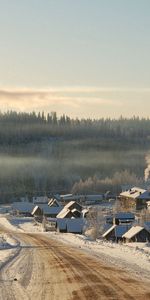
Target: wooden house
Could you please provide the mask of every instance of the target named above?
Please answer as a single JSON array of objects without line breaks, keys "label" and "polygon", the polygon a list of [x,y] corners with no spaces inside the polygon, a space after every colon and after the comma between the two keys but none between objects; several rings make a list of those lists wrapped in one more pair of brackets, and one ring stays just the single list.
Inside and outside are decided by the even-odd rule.
[{"label": "wooden house", "polygon": [[124,241],[127,242],[148,242],[146,241],[150,242],[150,231],[144,227],[140,226],[136,225],[138,226],[134,226],[127,231],[123,236]]},{"label": "wooden house", "polygon": [[120,194],[118,198],[122,207],[125,209],[129,209],[133,208],[137,210],[142,210],[140,209],[146,208],[147,204],[145,203],[150,200],[150,192],[147,190],[136,187],[134,187],[130,189],[121,193]]},{"label": "wooden house", "polygon": [[114,224],[105,231],[102,236],[104,239],[116,242],[121,241],[123,241],[123,236],[131,227],[132,226],[128,224],[124,225],[116,225]]},{"label": "wooden house", "polygon": [[67,203],[57,216],[57,218],[81,218],[82,216],[82,206],[78,203],[75,201],[69,201],[71,202]]},{"label": "wooden house", "polygon": [[32,211],[32,215],[36,217],[37,216],[43,216],[55,218],[62,209],[61,207],[50,207],[46,204],[38,204],[40,205],[36,205]]}]

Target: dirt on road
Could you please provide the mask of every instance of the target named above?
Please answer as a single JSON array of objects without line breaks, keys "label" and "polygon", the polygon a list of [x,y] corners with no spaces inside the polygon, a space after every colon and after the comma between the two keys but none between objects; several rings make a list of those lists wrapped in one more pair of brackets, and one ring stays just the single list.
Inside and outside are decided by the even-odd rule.
[{"label": "dirt on road", "polygon": [[127,300],[134,299],[145,300],[150,299],[150,286],[148,283],[139,281],[133,277],[129,277],[125,271],[108,266],[86,253],[82,251],[48,238],[44,235],[36,234],[16,233],[15,236],[17,239],[22,241],[20,248],[16,256],[0,270],[0,300],[22,300],[27,299],[34,300],[77,300],[81,299],[92,300],[105,300],[109,299],[120,300]]}]

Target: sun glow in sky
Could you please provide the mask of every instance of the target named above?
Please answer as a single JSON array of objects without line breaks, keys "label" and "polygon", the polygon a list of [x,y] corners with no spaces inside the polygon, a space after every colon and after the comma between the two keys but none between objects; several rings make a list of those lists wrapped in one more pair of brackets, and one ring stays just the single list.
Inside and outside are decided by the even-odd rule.
[{"label": "sun glow in sky", "polygon": [[128,117],[135,115],[149,117],[150,113],[150,60],[149,56],[150,50],[150,20],[149,16],[150,10],[150,0],[112,0],[60,0],[28,0],[24,1],[16,0],[0,0],[0,106],[2,111],[13,109],[20,111],[36,111],[43,110],[47,112],[56,111],[59,115],[65,113],[73,117],[118,117],[122,115]]}]

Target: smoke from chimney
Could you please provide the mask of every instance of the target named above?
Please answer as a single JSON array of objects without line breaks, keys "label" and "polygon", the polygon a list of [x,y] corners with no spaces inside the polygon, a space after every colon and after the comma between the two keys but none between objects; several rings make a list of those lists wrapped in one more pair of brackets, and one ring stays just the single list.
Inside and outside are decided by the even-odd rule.
[{"label": "smoke from chimney", "polygon": [[145,182],[147,182],[149,178],[150,174],[150,154],[148,154],[145,158],[147,165],[147,167],[144,172],[145,178]]}]

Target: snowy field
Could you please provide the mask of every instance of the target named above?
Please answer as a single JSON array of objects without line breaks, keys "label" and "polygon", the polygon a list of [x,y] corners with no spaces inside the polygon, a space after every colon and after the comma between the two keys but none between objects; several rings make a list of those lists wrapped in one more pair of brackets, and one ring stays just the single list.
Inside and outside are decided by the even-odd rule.
[{"label": "snowy field", "polygon": [[[83,235],[76,235],[68,233],[46,232],[42,232],[42,225],[35,225],[35,224],[32,218],[20,217],[10,217],[6,214],[7,215],[2,214],[0,217],[0,226],[3,226],[13,232],[31,232],[36,234],[40,232],[45,235],[49,238],[52,238],[72,246],[78,248],[82,251],[86,251],[96,258],[102,260],[102,261],[124,269],[143,279],[150,279],[150,244],[146,243],[140,243],[118,244],[108,242],[98,239],[96,241],[92,241],[88,238]],[[0,261],[1,263],[13,255],[15,255],[15,251],[19,250],[19,246],[16,240],[3,233],[0,233]]]}]

